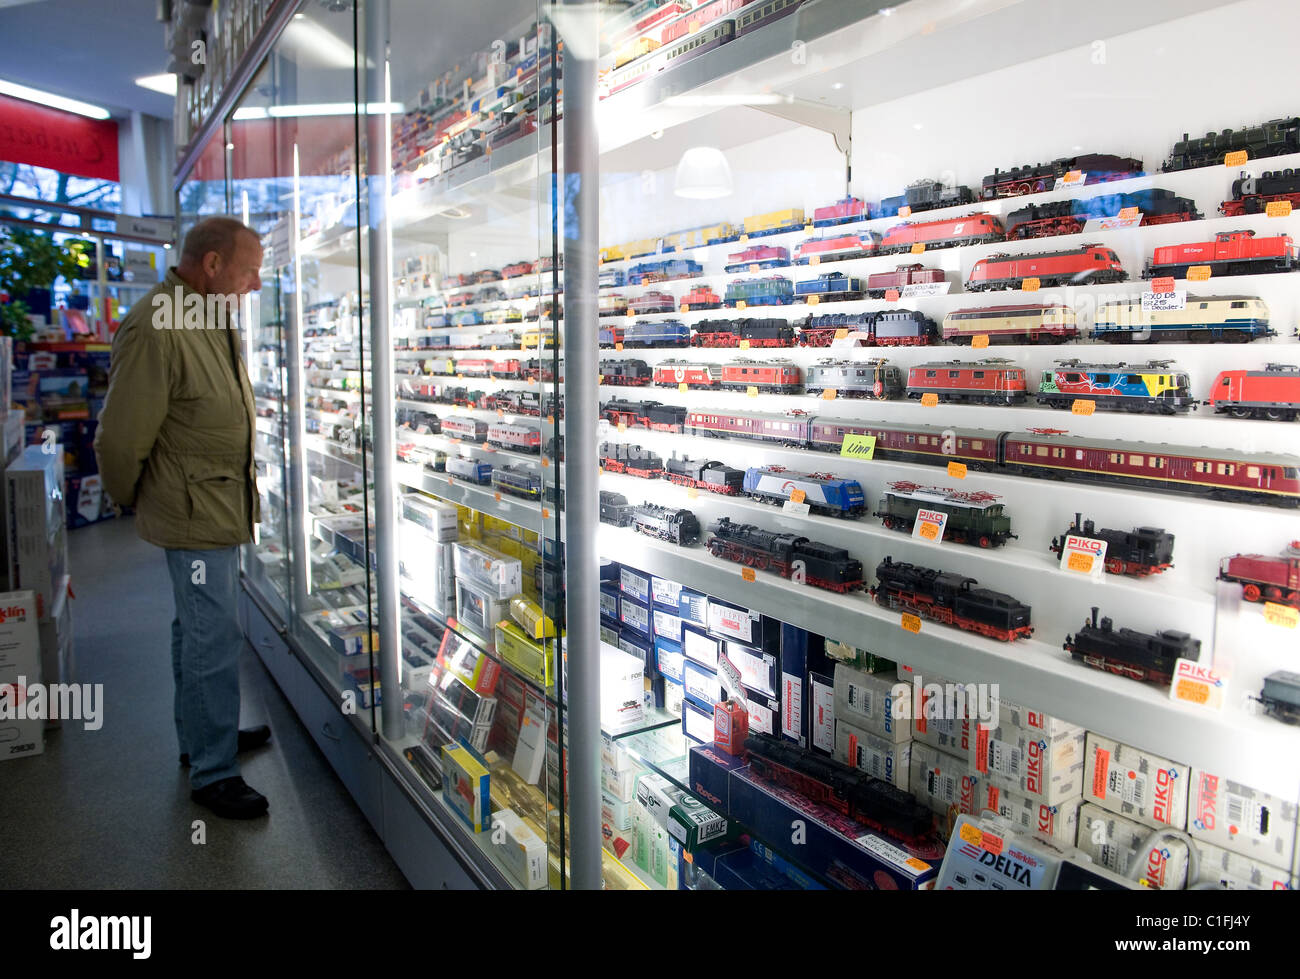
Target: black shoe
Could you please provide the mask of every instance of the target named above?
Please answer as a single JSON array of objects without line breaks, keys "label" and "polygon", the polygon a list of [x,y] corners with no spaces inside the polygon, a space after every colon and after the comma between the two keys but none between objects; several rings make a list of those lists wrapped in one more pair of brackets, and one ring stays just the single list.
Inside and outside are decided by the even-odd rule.
[{"label": "black shoe", "polygon": [[268,810],[268,802],[266,798],[248,786],[240,776],[234,776],[216,782],[191,792],[192,800],[212,810],[215,814],[224,818],[239,819],[254,819],[266,814]]},{"label": "black shoe", "polygon": [[[237,751],[241,753],[263,745],[269,741],[271,734],[270,728],[264,724],[258,727],[247,729],[239,729],[238,736]],[[179,757],[181,767],[189,767],[189,753],[182,753]]]}]

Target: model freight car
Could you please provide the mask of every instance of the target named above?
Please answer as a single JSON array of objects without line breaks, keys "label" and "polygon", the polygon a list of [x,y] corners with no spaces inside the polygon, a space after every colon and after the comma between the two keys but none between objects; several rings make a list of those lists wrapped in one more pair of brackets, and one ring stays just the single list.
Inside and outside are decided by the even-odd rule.
[{"label": "model freight car", "polygon": [[882,358],[868,361],[823,360],[808,368],[805,389],[808,394],[820,396],[827,390],[833,390],[837,398],[888,400],[900,397],[905,389],[901,369]]},{"label": "model freight car", "polygon": [[1160,573],[1171,567],[1175,537],[1162,528],[1140,527],[1127,532],[1110,529],[1097,529],[1093,520],[1083,521],[1076,511],[1074,523],[1060,536],[1053,539],[1049,549],[1054,553],[1060,554],[1071,536],[1104,543],[1106,547],[1104,565],[1105,573],[1135,577],[1143,577]]},{"label": "model freight car", "polygon": [[1059,304],[1018,304],[956,309],[948,313],[943,320],[942,338],[951,343],[972,344],[977,336],[984,336],[989,344],[1024,343],[1059,343],[1078,338],[1079,332],[1073,308]]},{"label": "model freight car", "polygon": [[1217,233],[1213,241],[1158,247],[1142,273],[1144,278],[1166,277],[1185,278],[1192,267],[1206,267],[1213,276],[1291,272],[1300,264],[1300,254],[1289,234],[1257,238],[1254,230],[1235,230]]},{"label": "model freight car", "polygon": [[1128,276],[1113,249],[1097,244],[1086,244],[1067,250],[1019,255],[996,255],[978,260],[972,268],[965,285],[967,291],[975,292],[988,290],[1021,288],[1027,279],[1037,279],[1042,286],[1103,284],[1124,281]]},{"label": "model freight car", "polygon": [[983,178],[981,196],[985,200],[1036,193],[1053,190],[1058,179],[1076,171],[1080,173],[1082,184],[1093,184],[1140,176],[1142,172],[1142,161],[1108,154],[1086,154],[1068,158],[1060,158],[1045,164],[1026,165],[1005,170],[996,170]]},{"label": "model freight car", "polygon": [[1300,152],[1300,117],[1274,119],[1260,125],[1238,130],[1227,129],[1220,132],[1209,132],[1203,137],[1192,139],[1187,133],[1176,143],[1163,169],[1168,172],[1200,167],[1223,165],[1228,153],[1245,151],[1249,160]]},{"label": "model freight car", "polygon": [[926,394],[934,394],[940,403],[1021,404],[1028,398],[1024,368],[1012,365],[1008,360],[987,358],[972,362],[953,361],[920,364],[909,369],[907,397],[920,401]]},{"label": "model freight car", "polygon": [[763,570],[769,570],[796,581],[842,593],[863,587],[863,569],[860,561],[851,557],[844,549],[789,533],[774,533],[750,524],[734,524],[728,517],[722,517],[711,526],[707,546],[714,556]]},{"label": "model freight car", "polygon": [[691,510],[644,503],[630,508],[629,514],[631,526],[640,533],[681,546],[691,546],[699,542],[701,534],[700,522]]},{"label": "model freight car", "polygon": [[1155,361],[1144,364],[1087,364],[1074,359],[1056,361],[1056,367],[1043,371],[1036,399],[1038,403],[1060,409],[1070,408],[1078,399],[1092,401],[1096,409],[1167,414],[1190,411],[1198,402],[1191,395],[1187,372],[1170,369],[1170,361]]},{"label": "model freight car", "polygon": [[1018,537],[1011,530],[1011,522],[998,495],[982,491],[956,491],[938,487],[922,486],[909,481],[897,481],[890,484],[890,490],[878,504],[879,509],[874,512],[886,528],[911,533],[921,511],[936,511],[947,515],[941,539],[986,548],[1003,545],[1008,539]]},{"label": "model freight car", "polygon": [[676,484],[725,495],[736,495],[742,491],[745,476],[745,472],[714,460],[694,460],[672,456],[666,462],[665,478]]},{"label": "model freight car", "polygon": [[746,217],[743,223],[744,233],[750,237],[754,237],[781,233],[802,228],[804,224],[803,209],[793,208],[766,213],[761,215]]},{"label": "model freight car", "polygon": [[1279,670],[1269,674],[1265,679],[1259,698],[1266,713],[1288,724],[1300,724],[1300,673]]},{"label": "model freight car", "polygon": [[1251,417],[1279,421],[1295,420],[1300,414],[1300,366],[1274,363],[1269,363],[1261,370],[1234,370],[1220,372],[1211,386],[1206,403],[1214,407],[1215,411],[1239,418]]},{"label": "model freight car", "polygon": [[1224,558],[1220,566],[1219,579],[1242,584],[1242,599],[1252,603],[1269,601],[1300,608],[1300,541],[1296,541],[1281,555],[1239,554]]},{"label": "model freight car", "polygon": [[1090,620],[1085,622],[1072,638],[1068,634],[1062,647],[1074,658],[1092,667],[1116,674],[1167,685],[1171,682],[1178,658],[1199,661],[1201,643],[1184,632],[1173,630],[1163,630],[1153,634],[1146,634],[1127,628],[1115,630],[1111,618],[1103,617],[1098,624],[1098,608],[1093,606]]},{"label": "model freight car", "polygon": [[1005,230],[999,219],[983,211],[961,217],[925,222],[905,222],[888,229],[882,240],[878,251],[883,254],[895,254],[905,252],[918,252],[926,249],[950,247],[989,242],[1002,241],[1005,237]]},{"label": "model freight car", "polygon": [[1032,636],[1031,608],[1009,595],[978,587],[976,579],[904,562],[896,562],[887,556],[876,568],[877,586],[870,590],[877,603],[884,607],[912,614],[1003,641]]},{"label": "model freight car", "polygon": [[827,473],[799,473],[774,465],[747,468],[741,489],[754,500],[781,505],[790,500],[804,503],[815,513],[841,517],[856,518],[865,511],[865,496],[860,481],[838,477]]},{"label": "model freight car", "polygon": [[1108,342],[1246,342],[1276,335],[1269,325],[1269,308],[1263,301],[1255,297],[1235,295],[1204,297],[1187,295],[1183,308],[1171,310],[1144,309],[1139,298],[1100,304],[1094,316],[1092,337]]}]

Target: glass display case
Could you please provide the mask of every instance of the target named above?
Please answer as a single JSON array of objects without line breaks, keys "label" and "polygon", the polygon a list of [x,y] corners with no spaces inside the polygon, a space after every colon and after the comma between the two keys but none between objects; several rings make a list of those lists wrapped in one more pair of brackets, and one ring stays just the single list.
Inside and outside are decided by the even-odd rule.
[{"label": "glass display case", "polygon": [[[264,526],[245,566],[251,588],[279,595],[289,633],[344,702],[351,693],[380,753],[444,839],[499,887],[934,887],[957,819],[987,820],[1149,886],[1295,886],[1300,733],[1294,722],[1299,482],[1295,217],[1300,126],[1284,80],[1289,9],[1267,0],[1093,5],[1030,0],[716,0],[546,7],[523,1],[478,8],[360,1],[352,13],[304,7],[300,15],[354,52],[349,66],[310,65],[287,34],[230,124],[238,161],[240,120],[263,120],[276,155],[273,184],[232,161],[230,205],[267,235],[267,269],[249,343],[258,394]],[[1206,36],[1259,68],[1251,83],[1185,96],[1193,52]],[[812,846],[789,844],[790,817],[816,827]],[[1243,21],[1279,23],[1262,38],[1231,29]],[[331,127],[323,107],[354,106]]]}]

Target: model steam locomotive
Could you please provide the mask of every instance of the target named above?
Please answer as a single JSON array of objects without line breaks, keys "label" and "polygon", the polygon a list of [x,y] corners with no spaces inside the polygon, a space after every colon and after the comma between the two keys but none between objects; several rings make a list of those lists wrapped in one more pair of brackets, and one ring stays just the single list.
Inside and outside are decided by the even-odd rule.
[{"label": "model steam locomotive", "polygon": [[981,196],[984,200],[1029,194],[1053,190],[1057,180],[1074,171],[1079,171],[1083,184],[1093,184],[1140,176],[1143,164],[1141,160],[1105,154],[1086,154],[1068,158],[1060,158],[1045,164],[1026,165],[1005,170],[996,170],[983,178]]},{"label": "model steam locomotive", "polygon": [[1227,129],[1220,132],[1209,132],[1203,137],[1191,139],[1187,133],[1173,147],[1170,158],[1162,168],[1166,171],[1175,171],[1206,166],[1222,165],[1228,152],[1245,151],[1248,159],[1257,159],[1300,152],[1300,118],[1291,117],[1271,120],[1263,124],[1240,130]]},{"label": "model steam locomotive", "polygon": [[976,579],[904,562],[895,562],[888,556],[875,568],[878,585],[870,590],[879,606],[910,613],[961,629],[1004,641],[1031,636],[1030,607],[1011,596],[984,588],[978,588]]},{"label": "model steam locomotive", "polygon": [[707,547],[714,556],[763,570],[770,570],[784,577],[840,593],[864,587],[862,563],[852,557],[844,549],[793,534],[771,532],[751,524],[735,524],[727,517],[722,517],[711,526]]},{"label": "model steam locomotive", "polygon": [[692,511],[646,503],[630,507],[628,514],[630,525],[639,533],[680,546],[690,546],[700,542],[701,530],[699,520]]},{"label": "model steam locomotive", "polygon": [[1167,685],[1171,683],[1177,658],[1195,661],[1199,659],[1201,642],[1180,631],[1166,630],[1147,635],[1125,627],[1115,631],[1111,618],[1103,617],[1098,624],[1098,608],[1093,606],[1090,617],[1072,638],[1068,634],[1062,647],[1075,658],[1092,667],[1116,674]]},{"label": "model steam locomotive", "polygon": [[1161,573],[1171,567],[1175,537],[1162,528],[1142,527],[1127,532],[1110,529],[1097,530],[1093,520],[1082,521],[1080,513],[1076,512],[1074,521],[1064,534],[1052,540],[1049,550],[1057,554],[1062,553],[1068,536],[1075,536],[1106,543],[1105,571],[1110,574],[1140,577]]},{"label": "model steam locomotive", "polygon": [[672,483],[724,495],[736,495],[741,492],[746,472],[726,465],[718,461],[706,460],[694,460],[673,456],[666,461],[665,477]]}]

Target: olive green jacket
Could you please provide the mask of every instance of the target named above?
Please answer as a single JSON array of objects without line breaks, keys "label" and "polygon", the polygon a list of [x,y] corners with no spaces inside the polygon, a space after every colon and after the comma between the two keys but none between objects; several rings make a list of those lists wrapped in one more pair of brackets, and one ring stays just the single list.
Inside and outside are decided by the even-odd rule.
[{"label": "olive green jacket", "polygon": [[112,345],[108,390],[94,442],[103,488],[117,504],[135,506],[137,533],[145,540],[163,548],[212,549],[250,542],[260,515],[253,455],[255,407],[233,320],[223,329],[207,308],[184,317],[188,297],[201,297],[178,277],[173,267],[160,285],[133,306],[123,319]]}]

